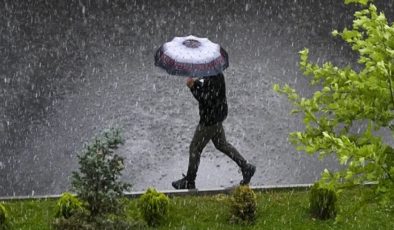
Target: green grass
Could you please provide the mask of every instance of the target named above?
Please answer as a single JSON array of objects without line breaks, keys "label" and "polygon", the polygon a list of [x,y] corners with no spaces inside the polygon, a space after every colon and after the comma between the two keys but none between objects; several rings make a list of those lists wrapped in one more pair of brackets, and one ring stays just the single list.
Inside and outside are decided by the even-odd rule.
[{"label": "green grass", "polygon": [[11,229],[50,229],[50,222],[52,221],[54,214],[54,208],[57,200],[27,200],[25,201],[2,202],[6,207],[9,212],[10,219],[11,225]]},{"label": "green grass", "polygon": [[[252,225],[237,225],[228,223],[229,215],[228,196],[224,195],[206,196],[173,197],[171,201],[170,214],[165,224],[157,229],[248,229],[349,229],[353,230],[358,229],[394,229],[394,212],[385,210],[373,203],[365,205],[363,209],[349,215],[342,222],[336,223],[332,220],[322,221],[311,218],[308,212],[308,191],[283,191],[279,192],[257,192],[258,204],[257,221]],[[50,224],[53,220],[54,216],[54,208],[56,200],[31,200],[23,201],[3,202],[9,211],[13,229],[50,229]],[[352,190],[345,192],[339,196],[339,207],[343,209],[350,209],[360,194],[360,190]],[[137,207],[137,203],[135,199],[131,199],[127,212],[129,217],[137,220],[141,220]],[[141,227],[140,229],[156,229],[156,228]]]}]

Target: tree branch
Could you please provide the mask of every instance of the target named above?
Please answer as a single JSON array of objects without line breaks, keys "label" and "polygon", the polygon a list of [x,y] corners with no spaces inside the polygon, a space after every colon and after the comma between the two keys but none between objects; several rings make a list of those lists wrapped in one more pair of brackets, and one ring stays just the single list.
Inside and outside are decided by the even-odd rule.
[{"label": "tree branch", "polygon": [[394,107],[394,95],[392,87],[391,71],[392,70],[389,70],[389,77],[388,75],[389,80],[389,84],[391,96],[391,99]]},{"label": "tree branch", "polygon": [[381,166],[384,171],[387,175],[389,179],[393,182],[394,182],[393,178],[391,176],[389,171],[383,166]]}]

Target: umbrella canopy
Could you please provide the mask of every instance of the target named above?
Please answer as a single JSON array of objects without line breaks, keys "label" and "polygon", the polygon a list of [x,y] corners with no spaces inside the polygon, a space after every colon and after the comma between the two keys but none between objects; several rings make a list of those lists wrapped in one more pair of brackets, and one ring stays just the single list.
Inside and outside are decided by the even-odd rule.
[{"label": "umbrella canopy", "polygon": [[176,37],[171,41],[164,44],[158,49],[155,55],[155,65],[165,69],[169,74],[174,75],[185,76],[204,77],[216,75],[220,73],[229,66],[227,52],[219,45],[210,41],[208,38],[201,38],[191,35],[184,37]]}]

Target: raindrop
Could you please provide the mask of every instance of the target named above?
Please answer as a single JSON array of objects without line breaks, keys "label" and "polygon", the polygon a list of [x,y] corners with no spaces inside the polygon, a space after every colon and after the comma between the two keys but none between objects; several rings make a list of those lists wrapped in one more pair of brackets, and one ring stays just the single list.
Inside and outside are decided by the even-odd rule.
[{"label": "raindrop", "polygon": [[251,4],[247,3],[245,5],[245,11],[248,11],[250,9],[250,5]]}]

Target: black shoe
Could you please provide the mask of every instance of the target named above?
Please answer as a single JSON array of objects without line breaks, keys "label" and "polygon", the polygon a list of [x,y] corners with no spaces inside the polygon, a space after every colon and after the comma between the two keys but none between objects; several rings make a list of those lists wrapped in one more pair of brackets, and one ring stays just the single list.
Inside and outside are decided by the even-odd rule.
[{"label": "black shoe", "polygon": [[172,186],[176,189],[195,189],[195,182],[193,181],[188,181],[185,175],[183,175],[184,177],[182,179],[172,182]]},{"label": "black shoe", "polygon": [[247,185],[251,182],[250,181],[256,170],[256,167],[253,165],[248,163],[242,170],[243,180],[241,180],[240,185]]}]

